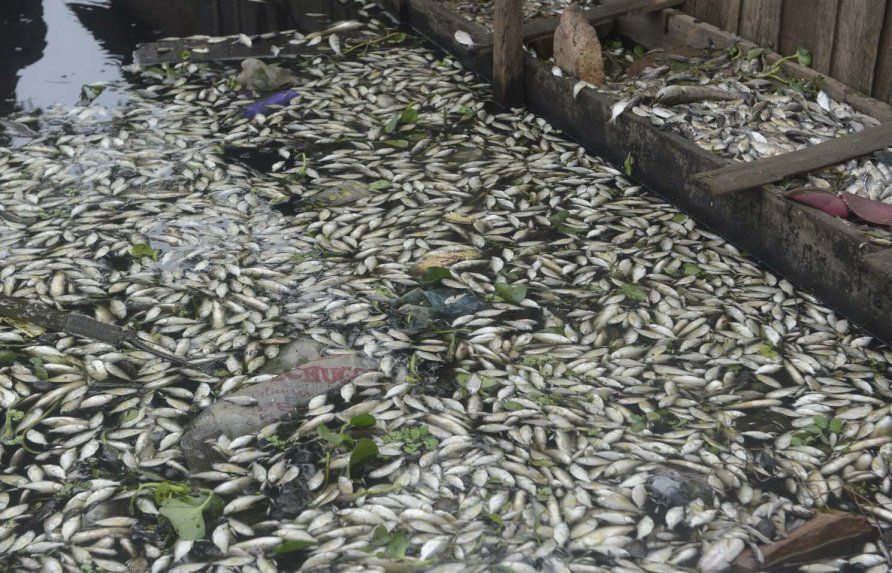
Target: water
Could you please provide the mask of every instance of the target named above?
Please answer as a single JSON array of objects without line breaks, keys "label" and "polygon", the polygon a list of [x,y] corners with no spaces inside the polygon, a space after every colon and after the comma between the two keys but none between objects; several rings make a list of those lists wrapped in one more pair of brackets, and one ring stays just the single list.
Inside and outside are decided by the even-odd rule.
[{"label": "water", "polygon": [[80,100],[82,85],[103,82],[108,86],[95,102],[108,106],[118,105],[127,100],[126,81],[121,66],[130,62],[132,53],[138,44],[163,38],[199,34],[214,35],[251,34],[292,29],[308,32],[324,28],[330,22],[350,18],[349,8],[331,0],[36,0],[1,0],[0,10],[0,116],[19,110],[34,112],[55,104],[74,105]]}]

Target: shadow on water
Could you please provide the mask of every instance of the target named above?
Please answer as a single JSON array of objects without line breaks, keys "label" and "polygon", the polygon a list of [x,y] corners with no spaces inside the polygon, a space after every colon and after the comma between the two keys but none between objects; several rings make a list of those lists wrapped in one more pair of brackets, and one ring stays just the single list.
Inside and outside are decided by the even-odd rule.
[{"label": "shadow on water", "polygon": [[199,34],[215,36],[242,33],[249,35],[295,29],[305,33],[323,29],[332,22],[352,18],[353,9],[333,0],[1,0],[0,8],[0,116],[19,110],[35,112],[54,104],[73,105],[79,101],[83,84],[104,82],[109,85],[96,102],[108,106],[118,105],[126,101],[125,81],[121,66],[129,63],[137,44],[162,38]]}]

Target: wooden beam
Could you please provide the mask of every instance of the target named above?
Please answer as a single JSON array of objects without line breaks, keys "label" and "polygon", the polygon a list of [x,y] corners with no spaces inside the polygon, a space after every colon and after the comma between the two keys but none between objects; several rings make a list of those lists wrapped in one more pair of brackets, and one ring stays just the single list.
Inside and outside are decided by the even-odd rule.
[{"label": "wooden beam", "polygon": [[[602,25],[624,16],[641,15],[682,4],[685,0],[629,0],[625,2],[617,2],[589,8],[584,11],[589,22],[594,26]],[[557,16],[535,20],[523,25],[523,37],[525,43],[545,38],[553,34],[559,23],[561,17]]]},{"label": "wooden beam", "polygon": [[495,0],[494,13],[493,52],[493,89],[496,101],[501,105],[507,107],[514,107],[523,103],[523,23],[522,0]]},{"label": "wooden beam", "polygon": [[871,95],[876,98],[888,102],[892,102],[892,0],[890,0],[887,4],[878,52],[873,89]]},{"label": "wooden beam", "polygon": [[879,126],[866,129],[856,134],[839,137],[799,150],[746,163],[735,163],[722,168],[697,174],[692,178],[708,187],[713,194],[721,195],[758,187],[762,185],[779,181],[789,176],[812,171],[830,166],[892,146],[892,125],[884,124]]}]

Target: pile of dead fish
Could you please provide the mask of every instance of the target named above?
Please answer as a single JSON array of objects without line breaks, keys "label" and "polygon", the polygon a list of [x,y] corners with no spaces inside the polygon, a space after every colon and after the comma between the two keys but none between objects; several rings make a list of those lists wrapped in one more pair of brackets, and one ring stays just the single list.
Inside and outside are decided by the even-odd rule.
[{"label": "pile of dead fish", "polygon": [[[40,120],[38,139],[0,153],[0,287],[5,295],[31,298],[149,333],[156,344],[211,371],[174,367],[147,354],[7,323],[0,326],[0,406],[0,567],[15,571],[382,571],[414,568],[435,571],[722,571],[744,550],[783,537],[825,506],[861,512],[881,530],[892,525],[890,352],[867,335],[565,139],[540,117],[486,112],[489,93],[470,72],[410,39],[405,44],[278,61],[300,80],[288,105],[247,120],[244,109],[258,97],[232,83],[238,69],[190,63],[147,69],[125,108],[106,112],[89,107],[51,109]],[[219,437],[206,446],[217,460],[198,472],[187,467],[183,437],[198,414],[213,404],[256,405],[243,390],[271,379],[265,368],[297,335],[317,342],[325,355],[356,354],[375,366],[327,395],[316,396],[290,420],[242,437]],[[885,547],[876,537],[803,571],[889,570]],[[226,153],[230,147],[263,151],[269,169],[257,170]],[[406,328],[405,308],[429,305],[438,320]]]},{"label": "pile of dead fish", "polygon": [[[483,25],[490,30],[493,24],[494,1],[486,0],[476,2],[467,0],[443,0],[443,4],[466,19]],[[573,3],[586,7],[592,4],[591,0],[584,0],[580,2],[572,2],[568,0],[524,0],[522,4],[524,20],[532,20],[559,15],[563,9]]]},{"label": "pile of dead fish", "polygon": [[[717,50],[690,53],[640,52],[644,63],[636,63],[637,56],[623,46],[615,46],[608,50],[608,58],[630,64],[631,73],[625,73],[597,89],[621,98],[614,107],[614,121],[624,112],[647,118],[658,128],[675,131],[709,151],[735,161],[751,161],[799,149],[877,125],[879,121],[856,111],[848,104],[835,101],[825,93],[787,77],[763,61],[763,51]],[[892,204],[892,149],[808,175],[807,185],[840,193],[847,192]]]}]

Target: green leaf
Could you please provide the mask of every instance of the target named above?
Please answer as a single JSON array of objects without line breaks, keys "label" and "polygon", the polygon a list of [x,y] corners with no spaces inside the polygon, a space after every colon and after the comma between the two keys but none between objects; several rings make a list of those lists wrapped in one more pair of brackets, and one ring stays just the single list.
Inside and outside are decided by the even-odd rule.
[{"label": "green leaf", "polygon": [[321,438],[335,447],[340,446],[347,438],[346,434],[332,432],[328,427],[322,424],[317,427],[317,432]]},{"label": "green leaf", "polygon": [[674,215],[671,220],[676,223],[682,223],[686,221],[687,217],[686,215],[682,213],[677,213],[679,214]]},{"label": "green leaf", "polygon": [[692,263],[685,263],[683,266],[683,272],[685,276],[700,276],[703,272],[702,268],[696,264]]},{"label": "green leaf", "polygon": [[400,117],[400,123],[413,123],[418,119],[419,115],[412,105],[408,105],[402,113]]},{"label": "green leaf", "polygon": [[551,223],[559,232],[563,232],[569,234],[577,234],[586,230],[587,229],[571,226],[564,223],[569,217],[569,212],[565,211],[557,211],[548,218]]},{"label": "green leaf", "polygon": [[144,257],[148,257],[155,261],[159,260],[158,259],[158,252],[153,249],[150,245],[144,243],[140,243],[132,246],[130,251],[132,256],[138,259]]},{"label": "green leaf", "polygon": [[633,49],[633,52],[636,57],[642,57],[645,53],[646,49],[642,46],[638,44],[636,44]]},{"label": "green leaf", "polygon": [[403,559],[409,546],[409,540],[405,534],[400,533],[393,536],[385,549],[385,557],[392,559]]},{"label": "green leaf", "polygon": [[362,468],[362,466],[378,457],[379,453],[377,447],[373,441],[367,438],[362,438],[356,442],[350,456],[349,463],[351,476],[356,471]]},{"label": "green leaf", "polygon": [[377,180],[369,185],[369,190],[376,191],[388,188],[392,184],[386,180]]},{"label": "green leaf", "polygon": [[503,407],[507,410],[514,411],[523,409],[524,407],[523,405],[515,401],[509,401],[511,400],[503,402]]},{"label": "green leaf", "polygon": [[488,518],[495,524],[500,528],[504,528],[504,522],[501,516],[497,514],[493,513],[489,514]]},{"label": "green leaf", "polygon": [[37,357],[32,357],[30,361],[32,365],[32,370],[34,374],[38,379],[43,380],[48,380],[48,372],[44,366],[41,358]]},{"label": "green leaf", "polygon": [[643,302],[647,300],[647,295],[643,289],[639,286],[634,284],[625,284],[618,289],[619,292],[632,301]]},{"label": "green leaf", "polygon": [[197,540],[203,538],[206,530],[203,513],[212,503],[215,497],[222,506],[222,503],[213,493],[200,496],[177,496],[166,499],[162,504],[159,513],[169,521],[180,539],[185,540]]},{"label": "green leaf", "polygon": [[10,350],[0,351],[0,366],[5,366],[11,364],[15,361],[17,356],[16,353]]},{"label": "green leaf", "polygon": [[829,423],[828,429],[830,433],[837,434],[841,433],[843,429],[843,421],[838,418],[832,418]]},{"label": "green leaf", "polygon": [[272,551],[272,555],[280,555],[304,550],[313,545],[313,542],[304,540],[293,540],[291,541],[287,541],[275,547]]},{"label": "green leaf", "polygon": [[404,149],[409,148],[410,142],[404,139],[396,139],[392,140],[385,141],[385,144],[399,149]]},{"label": "green leaf", "polygon": [[380,525],[376,527],[373,533],[372,542],[378,545],[383,545],[389,542],[391,537],[389,532],[384,525]]},{"label": "green leaf", "polygon": [[384,126],[384,132],[389,134],[395,130],[399,123],[400,119],[400,115],[393,115],[390,119]]},{"label": "green leaf", "polygon": [[448,268],[434,266],[425,270],[419,278],[418,281],[423,286],[433,285],[439,283],[442,279],[451,277],[451,273]]},{"label": "green leaf", "polygon": [[806,48],[799,46],[796,51],[796,58],[799,64],[805,66],[810,66],[812,63],[812,56],[810,52]]},{"label": "green leaf", "polygon": [[827,418],[823,416],[814,416],[813,419],[813,425],[822,430],[823,430],[828,428],[829,422]]},{"label": "green leaf", "polygon": [[631,176],[633,171],[634,165],[634,157],[630,152],[626,157],[623,166],[624,172],[627,176]]},{"label": "green leaf", "polygon": [[525,299],[529,288],[525,285],[509,285],[505,283],[496,283],[494,286],[496,294],[506,301],[518,304]]},{"label": "green leaf", "polygon": [[349,422],[350,426],[358,428],[368,428],[374,426],[376,422],[374,416],[370,414],[366,413],[352,417]]},{"label": "green leaf", "polygon": [[758,353],[763,357],[769,359],[775,359],[779,357],[778,352],[770,346],[766,344],[761,344],[758,349]]},{"label": "green leaf", "polygon": [[751,48],[753,49],[748,50],[746,56],[747,60],[751,60],[756,58],[762,55],[765,51],[764,47]]}]

